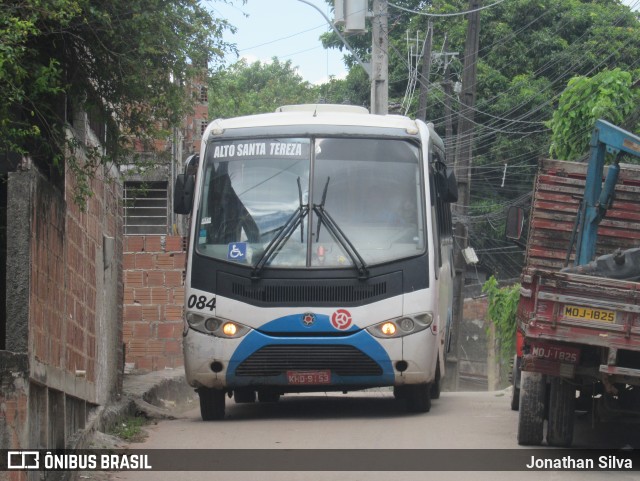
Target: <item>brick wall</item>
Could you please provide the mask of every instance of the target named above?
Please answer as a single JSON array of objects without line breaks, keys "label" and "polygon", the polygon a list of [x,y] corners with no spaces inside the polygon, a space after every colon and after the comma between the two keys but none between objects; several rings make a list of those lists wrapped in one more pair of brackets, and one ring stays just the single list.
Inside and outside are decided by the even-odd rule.
[{"label": "brick wall", "polygon": [[[100,319],[106,304],[121,304],[121,294],[114,299],[100,299],[104,295],[105,269],[110,268],[120,272],[119,230],[122,224],[119,202],[121,190],[117,184],[106,183],[99,168],[91,184],[93,195],[82,210],[73,200],[73,178],[68,174],[64,198],[44,180],[39,180],[32,205],[31,271],[30,318],[30,352],[33,359],[42,364],[60,369],[73,377],[81,377],[91,383],[97,382],[98,334]],[[109,331],[117,330],[109,350],[121,347],[121,324],[118,318],[110,321]],[[105,236],[115,239],[111,267],[105,267],[104,241]],[[116,352],[110,356],[115,363],[123,357]],[[96,402],[99,397],[97,393],[91,401]],[[117,284],[122,285],[120,275]]]},{"label": "brick wall", "polygon": [[124,338],[127,364],[137,370],[150,371],[183,366],[182,342],[184,291],[183,275],[186,255],[183,246],[183,238],[179,236],[167,236],[150,235],[146,236],[126,236],[124,244]]},{"label": "brick wall", "polygon": [[[29,351],[39,362],[62,369],[67,367],[67,350],[66,346],[67,330],[72,331],[72,326],[83,320],[74,315],[75,302],[72,296],[78,291],[77,283],[71,278],[67,292],[65,280],[68,269],[65,241],[65,207],[63,198],[57,190],[44,181],[40,181],[35,192],[31,215],[33,220],[31,243],[30,247],[32,259],[31,265],[29,310],[30,314],[30,342]],[[82,232],[78,229],[69,228],[70,237],[76,242],[81,242]],[[82,262],[75,259],[81,255],[75,249],[68,261],[74,264]],[[71,323],[67,324],[66,307],[70,308]],[[68,291],[71,297],[65,297]]]},{"label": "brick wall", "polygon": [[8,287],[18,285],[17,289],[7,289],[7,333],[6,351],[0,351],[0,448],[62,448],[84,426],[91,407],[105,404],[121,391],[122,383],[122,185],[116,181],[118,173],[101,165],[90,185],[93,195],[82,210],[74,201],[74,180],[67,170],[64,185],[55,184],[34,165],[26,162],[22,169],[9,173],[8,186],[7,228],[11,236],[7,249],[7,271]]}]

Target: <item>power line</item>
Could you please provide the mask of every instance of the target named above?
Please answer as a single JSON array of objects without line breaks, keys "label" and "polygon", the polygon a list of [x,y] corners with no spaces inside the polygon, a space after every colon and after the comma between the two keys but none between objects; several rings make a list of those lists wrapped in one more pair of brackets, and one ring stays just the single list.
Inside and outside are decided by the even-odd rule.
[{"label": "power line", "polygon": [[485,9],[490,8],[504,2],[505,0],[498,0],[498,1],[490,5],[485,6],[475,9],[452,13],[440,14],[430,13],[419,11],[409,9],[389,2],[389,5],[400,10],[415,14],[431,17],[449,17],[466,15],[468,14],[477,12]]}]

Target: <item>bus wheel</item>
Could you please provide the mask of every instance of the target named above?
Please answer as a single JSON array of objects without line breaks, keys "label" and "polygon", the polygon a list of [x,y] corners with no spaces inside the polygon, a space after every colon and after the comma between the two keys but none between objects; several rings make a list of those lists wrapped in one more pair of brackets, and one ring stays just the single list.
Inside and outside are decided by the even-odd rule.
[{"label": "bus wheel", "polygon": [[406,386],[406,400],[407,410],[410,412],[429,412],[431,407],[430,384],[420,384],[418,385],[414,385]]},{"label": "bus wheel", "polygon": [[224,419],[225,413],[225,392],[222,390],[202,387],[197,390],[199,396],[201,416],[204,421],[211,421]]},{"label": "bus wheel", "polygon": [[547,441],[550,446],[568,447],[572,443],[576,394],[576,390],[574,386],[565,380],[555,377],[550,380],[550,390],[549,411],[547,435]]},{"label": "bus wheel", "polygon": [[543,437],[546,397],[546,377],[540,373],[526,372],[521,372],[521,381],[519,405],[518,432],[518,444],[523,445],[541,445]]},{"label": "bus wheel", "polygon": [[441,391],[441,384],[440,363],[438,358],[436,369],[435,380],[430,386],[430,395],[431,399],[439,399]]},{"label": "bus wheel", "polygon": [[398,400],[402,400],[406,399],[407,395],[407,391],[406,386],[394,386],[393,389],[393,394],[395,399]]}]

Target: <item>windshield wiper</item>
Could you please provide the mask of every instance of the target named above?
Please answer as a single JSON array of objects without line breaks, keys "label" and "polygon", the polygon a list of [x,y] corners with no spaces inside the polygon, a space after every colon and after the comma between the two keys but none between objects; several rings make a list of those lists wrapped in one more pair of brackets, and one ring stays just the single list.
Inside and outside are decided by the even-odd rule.
[{"label": "windshield wiper", "polygon": [[300,176],[297,180],[299,197],[299,206],[287,220],[279,231],[269,243],[256,263],[251,274],[252,278],[258,278],[261,271],[272,256],[277,253],[290,237],[299,225],[301,229],[301,242],[304,242],[303,220],[308,213],[309,209],[308,204],[303,205],[302,200],[302,190]]},{"label": "windshield wiper", "polygon": [[316,235],[316,243],[319,239],[320,227],[323,223],[351,259],[358,272],[361,279],[365,279],[369,277],[368,266],[355,247],[324,207],[329,181],[328,177],[323,192],[321,203],[313,205],[313,210],[317,215],[319,220],[318,225],[318,229]]}]

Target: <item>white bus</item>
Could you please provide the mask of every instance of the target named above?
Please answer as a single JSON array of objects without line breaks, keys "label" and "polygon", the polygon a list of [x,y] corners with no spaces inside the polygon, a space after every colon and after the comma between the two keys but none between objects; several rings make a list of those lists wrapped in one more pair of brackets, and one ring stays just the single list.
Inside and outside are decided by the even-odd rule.
[{"label": "white bus", "polygon": [[196,170],[177,176],[174,204],[175,213],[191,215],[185,293],[184,359],[187,382],[198,391],[203,420],[224,419],[226,394],[237,402],[275,402],[285,393],[344,391],[386,386],[413,412],[429,412],[431,399],[439,396],[452,313],[453,246],[450,205],[458,196],[454,177],[446,169],[443,144],[430,124],[395,115],[377,116],[360,107],[322,104],[285,106],[273,113],[213,121],[205,131]]}]

